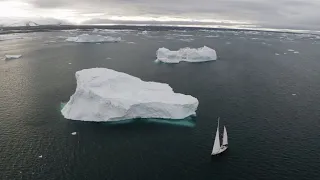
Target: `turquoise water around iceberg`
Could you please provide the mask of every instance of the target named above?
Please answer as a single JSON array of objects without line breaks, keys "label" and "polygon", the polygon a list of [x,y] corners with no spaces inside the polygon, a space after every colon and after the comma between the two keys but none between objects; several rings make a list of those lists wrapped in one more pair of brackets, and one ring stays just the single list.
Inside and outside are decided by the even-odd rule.
[{"label": "turquoise water around iceberg", "polygon": [[[150,123],[159,124],[173,125],[177,126],[194,127],[196,124],[196,116],[192,115],[194,116],[190,116],[183,119],[167,119],[149,118],[144,118],[128,119],[116,121],[104,122],[96,122],[92,121],[92,123],[100,123],[104,125],[115,125],[134,124],[152,124]],[[60,111],[62,110],[66,103],[60,103]]]}]

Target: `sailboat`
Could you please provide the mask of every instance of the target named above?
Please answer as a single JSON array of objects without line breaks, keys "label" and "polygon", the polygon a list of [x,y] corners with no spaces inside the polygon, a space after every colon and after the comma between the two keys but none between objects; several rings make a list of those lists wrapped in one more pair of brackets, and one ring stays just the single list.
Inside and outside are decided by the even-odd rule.
[{"label": "sailboat", "polygon": [[219,129],[219,122],[220,118],[218,118],[218,124],[216,133],[215,138],[215,139],[211,155],[213,155],[211,156],[217,155],[227,150],[228,148],[228,139],[226,127],[224,126],[223,136],[222,141],[222,145],[220,144]]}]

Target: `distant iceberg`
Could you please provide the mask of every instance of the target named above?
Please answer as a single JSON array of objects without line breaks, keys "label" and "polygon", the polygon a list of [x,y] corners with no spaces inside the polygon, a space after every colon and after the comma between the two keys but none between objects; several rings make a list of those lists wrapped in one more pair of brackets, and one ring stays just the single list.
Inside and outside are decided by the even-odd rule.
[{"label": "distant iceberg", "polygon": [[18,59],[22,57],[22,55],[5,55],[5,60],[16,59]]},{"label": "distant iceberg", "polygon": [[65,40],[70,42],[85,43],[94,43],[111,42],[117,42],[121,41],[121,38],[119,37],[115,38],[115,37],[106,36],[96,35],[83,34],[75,37],[70,37]]},{"label": "distant iceberg", "polygon": [[179,49],[181,50],[175,51],[170,51],[169,49],[163,48],[159,48],[157,51],[157,61],[160,61],[166,63],[179,63],[180,61],[193,62],[202,62],[216,60],[217,58],[216,52],[215,50],[205,46],[204,47],[196,49],[188,48],[190,47]]},{"label": "distant iceberg", "polygon": [[71,23],[64,20],[57,19],[53,18],[4,18],[0,19],[0,27],[11,27],[34,26],[53,25],[57,25],[55,26],[62,25],[71,25]]},{"label": "distant iceberg", "polygon": [[199,103],[197,99],[189,95],[175,93],[171,87],[167,84],[154,82],[146,82],[136,77],[109,69],[103,68],[94,68],[92,69],[87,69],[76,72],[77,86],[76,91],[71,97],[68,103],[63,108],[61,111],[64,117],[68,119],[75,120],[105,122],[109,122],[132,119],[139,118],[179,119],[183,119],[192,115],[194,115]]},{"label": "distant iceberg", "polygon": [[149,34],[147,33],[149,32],[145,30],[140,33],[140,34],[145,35]]}]

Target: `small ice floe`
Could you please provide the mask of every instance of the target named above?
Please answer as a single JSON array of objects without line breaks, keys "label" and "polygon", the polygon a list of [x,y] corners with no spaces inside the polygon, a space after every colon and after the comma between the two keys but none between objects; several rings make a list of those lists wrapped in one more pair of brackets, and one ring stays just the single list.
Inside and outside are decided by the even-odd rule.
[{"label": "small ice floe", "polygon": [[176,36],[187,37],[192,37],[194,35],[183,34],[179,34]]},{"label": "small ice floe", "polygon": [[232,43],[230,42],[226,42],[226,45],[230,45]]},{"label": "small ice floe", "polygon": [[113,37],[107,36],[95,35],[84,34],[74,37],[69,37],[65,40],[69,42],[84,43],[95,43],[112,42],[119,42],[121,41],[121,37]]},{"label": "small ice floe", "polygon": [[127,44],[137,44],[134,42],[127,42]]},{"label": "small ice floe", "polygon": [[111,59],[113,59],[109,57],[105,58],[109,60]]},{"label": "small ice floe", "polygon": [[101,30],[99,29],[95,29],[97,28],[93,29],[92,33],[93,31],[93,33],[97,33]]},{"label": "small ice floe", "polygon": [[180,39],[180,41],[189,42],[191,42],[195,40],[193,39],[189,38],[191,39]]},{"label": "small ice floe", "polygon": [[70,65],[73,63],[68,63]]},{"label": "small ice floe", "polygon": [[95,44],[100,45],[102,43],[97,43]]},{"label": "small ice floe", "polygon": [[148,34],[148,31],[144,30],[146,31],[143,31],[139,34],[146,35]]},{"label": "small ice floe", "polygon": [[207,35],[209,36],[204,36],[210,38],[216,38],[221,36],[217,35]]},{"label": "small ice floe", "polygon": [[71,135],[76,135],[78,133],[76,132],[72,132]]},{"label": "small ice floe", "polygon": [[285,51],[284,55],[288,54],[286,53]]},{"label": "small ice floe", "polygon": [[38,157],[38,158],[42,158],[44,156],[41,155],[39,156]]},{"label": "small ice floe", "polygon": [[281,54],[275,53],[276,56],[279,56]]},{"label": "small ice floe", "polygon": [[16,59],[18,59],[22,57],[22,55],[5,55],[5,60]]},{"label": "small ice floe", "polygon": [[295,54],[299,54],[299,52],[297,51],[292,52]]},{"label": "small ice floe", "polygon": [[296,96],[298,94],[293,93],[292,96]]},{"label": "small ice floe", "polygon": [[289,49],[287,51],[292,52],[296,51],[292,49]]}]

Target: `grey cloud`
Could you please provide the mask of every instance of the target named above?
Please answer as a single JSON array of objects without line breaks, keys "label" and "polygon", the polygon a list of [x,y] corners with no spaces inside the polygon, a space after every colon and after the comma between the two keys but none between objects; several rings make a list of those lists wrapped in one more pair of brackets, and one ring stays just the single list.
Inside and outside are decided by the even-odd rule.
[{"label": "grey cloud", "polygon": [[31,4],[36,8],[42,9],[63,8],[73,9],[81,13],[90,13],[101,12],[107,15],[134,16],[134,15],[147,16],[163,16],[184,17],[202,19],[202,18],[238,20],[251,22],[255,24],[264,26],[291,27],[291,26],[305,28],[311,27],[316,28],[320,26],[317,19],[320,15],[320,11],[317,10],[320,8],[320,2],[317,0],[236,0],[152,0],[154,1],[146,0],[24,0]]}]

